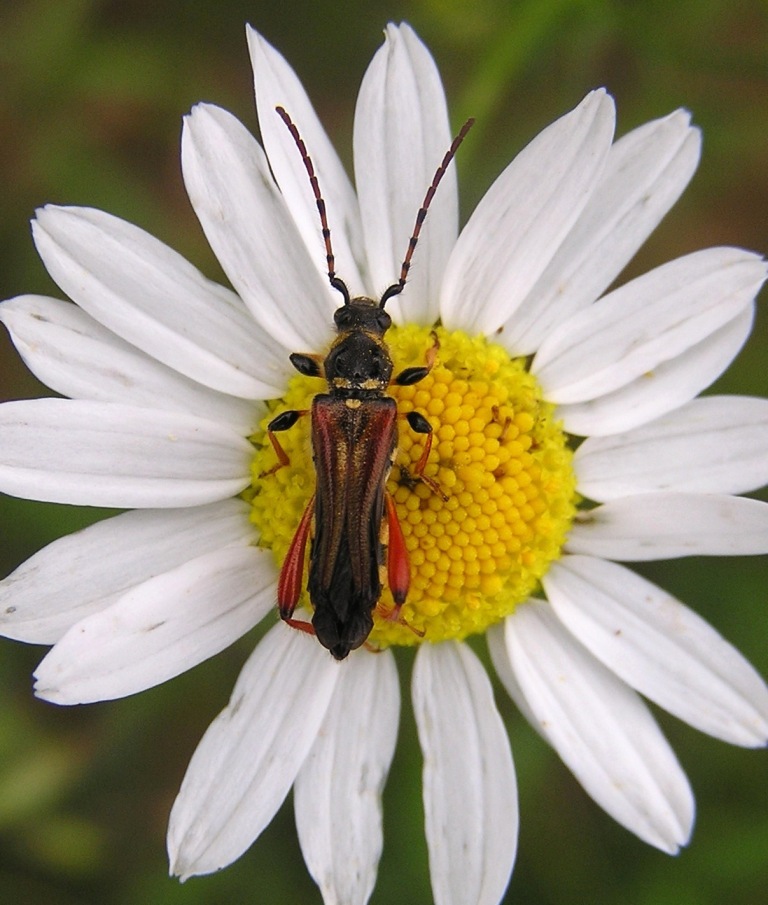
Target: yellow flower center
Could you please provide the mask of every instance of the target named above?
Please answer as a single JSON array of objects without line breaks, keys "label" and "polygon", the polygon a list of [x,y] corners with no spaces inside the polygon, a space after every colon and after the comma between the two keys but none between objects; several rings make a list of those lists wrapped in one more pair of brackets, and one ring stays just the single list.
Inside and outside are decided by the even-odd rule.
[{"label": "yellow flower center", "polygon": [[[413,432],[404,418],[400,421],[397,457],[386,486],[393,498],[409,555],[411,580],[400,623],[387,620],[376,611],[369,641],[373,648],[457,639],[481,632],[513,612],[516,606],[536,591],[541,576],[560,554],[576,509],[575,479],[567,437],[553,417],[554,406],[542,400],[541,390],[522,359],[512,361],[505,350],[481,337],[437,329],[440,346],[437,361],[427,377],[413,386],[390,386],[401,416],[416,409],[433,427],[433,445],[424,474],[435,481],[447,499],[413,476],[427,436]],[[273,404],[253,441],[256,446],[249,497],[261,545],[271,549],[280,566],[315,484],[308,417],[300,418],[294,427],[278,435],[291,464],[261,478],[277,461],[266,435],[266,422],[285,409],[309,410],[313,396],[326,390],[319,380],[298,375],[291,380],[284,397]],[[432,342],[428,328],[394,326],[385,334],[396,374],[408,367],[422,365]],[[385,586],[381,601],[384,613],[393,608],[392,596]],[[300,603],[311,606],[304,590]]]}]

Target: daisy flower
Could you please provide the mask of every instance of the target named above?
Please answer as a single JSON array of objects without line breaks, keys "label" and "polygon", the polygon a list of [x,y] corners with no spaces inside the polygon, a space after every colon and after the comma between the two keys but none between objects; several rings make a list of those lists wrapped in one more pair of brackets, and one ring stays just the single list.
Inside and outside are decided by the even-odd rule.
[{"label": "daisy flower", "polygon": [[614,140],[614,101],[599,89],[534,139],[500,175],[459,233],[455,169],[451,165],[434,197],[405,290],[386,305],[395,325],[385,335],[397,371],[422,364],[438,337],[436,366],[414,386],[391,386],[400,413],[419,412],[431,422],[434,440],[425,473],[442,493],[413,476],[426,439],[404,424],[389,486],[410,558],[411,588],[399,623],[378,616],[367,644],[339,663],[313,638],[274,619],[278,571],[315,485],[306,418],[279,436],[291,463],[279,469],[264,428],[281,410],[305,410],[324,384],[291,369],[289,353],[327,353],[340,296],[329,284],[319,218],[304,164],[275,107],[287,109],[309,148],[325,199],[339,274],[353,294],[377,299],[397,278],[418,207],[451,140],[444,93],[434,61],[410,27],[391,25],[362,82],[354,123],[355,190],[291,67],[261,36],[248,30],[263,148],[233,116],[210,103],[196,106],[184,122],[182,171],[192,205],[233,289],[217,285],[143,230],[97,210],[46,206],[32,224],[37,250],[68,301],[26,295],[2,303],[0,316],[30,369],[63,398],[8,402],[0,408],[0,490],[32,499],[130,510],[45,547],[0,584],[0,628],[11,639],[54,645],[36,671],[37,696],[63,705],[111,699],[153,687],[216,654],[265,618],[274,622],[247,660],[227,706],[202,737],[171,812],[168,840],[172,871],[183,877],[216,871],[251,846],[292,789],[302,853],[326,903],[366,903],[372,891],[382,845],[381,792],[393,755],[401,703],[393,647],[417,646],[411,689],[423,759],[423,791],[434,900],[441,905],[492,905],[502,899],[513,865],[519,828],[512,754],[487,673],[466,639],[485,634],[496,673],[515,702],[598,804],[639,838],[670,853],[688,841],[695,811],[689,783],[643,698],[707,733],[739,746],[764,746],[768,732],[768,690],[753,668],[702,618],[621,563],[699,555],[759,554],[768,551],[768,504],[740,496],[768,481],[768,401],[741,397],[696,397],[729,365],[749,333],[766,265],[755,253],[725,246],[692,253],[606,291],[683,190],[699,161],[700,135],[681,109]]}]

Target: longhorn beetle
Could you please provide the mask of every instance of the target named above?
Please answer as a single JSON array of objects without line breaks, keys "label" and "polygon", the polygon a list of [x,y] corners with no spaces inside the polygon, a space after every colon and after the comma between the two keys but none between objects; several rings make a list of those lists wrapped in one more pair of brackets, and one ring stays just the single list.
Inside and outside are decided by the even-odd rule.
[{"label": "longhorn beetle", "polygon": [[[344,299],[334,314],[337,336],[325,358],[293,352],[289,360],[302,375],[326,378],[329,391],[314,396],[310,411],[286,410],[269,421],[267,434],[279,462],[263,475],[272,474],[290,461],[275,435],[292,427],[301,415],[310,414],[316,491],[306,507],[283,564],[278,582],[278,605],[281,618],[293,627],[314,634],[338,661],[365,642],[373,627],[373,611],[378,607],[382,588],[380,573],[386,556],[388,584],[395,606],[383,616],[397,622],[409,588],[410,574],[406,547],[393,500],[386,490],[386,481],[397,452],[397,402],[386,392],[389,384],[412,385],[426,377],[434,363],[438,347],[436,335],[423,367],[408,367],[393,378],[393,363],[383,337],[392,324],[385,303],[403,291],[423,222],[440,181],[474,120],[465,123],[438,167],[419,210],[397,282],[387,288],[378,302],[368,297],[351,297],[345,283],[337,276],[325,206],[311,159],[295,124],[281,106],[276,108],[299,149],[311,185],[322,226],[330,284]],[[423,474],[431,446],[432,427],[424,416],[412,411],[405,416],[412,430],[426,435],[425,447],[414,469],[414,476],[439,493],[436,483]],[[314,519],[314,533],[310,549],[308,592],[314,611],[311,624],[292,617],[301,591],[305,551]]]}]

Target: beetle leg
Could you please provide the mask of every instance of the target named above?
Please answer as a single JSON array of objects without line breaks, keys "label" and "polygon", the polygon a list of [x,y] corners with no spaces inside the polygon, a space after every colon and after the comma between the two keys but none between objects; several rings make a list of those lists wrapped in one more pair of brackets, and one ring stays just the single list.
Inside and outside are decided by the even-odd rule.
[{"label": "beetle leg", "polygon": [[[290,545],[281,569],[278,584],[278,606],[281,618],[289,624],[296,628],[309,624],[291,618],[296,607],[302,586],[305,553],[312,517],[314,512],[315,498],[313,495],[306,507]],[[314,633],[310,624],[309,629],[300,629]]]},{"label": "beetle leg", "polygon": [[292,618],[284,618],[283,621],[289,626],[310,635],[315,636],[316,634],[313,624],[309,622]]},{"label": "beetle leg", "polygon": [[410,582],[410,569],[407,551],[402,530],[397,515],[393,498],[390,493],[385,494],[388,534],[387,559],[388,585],[396,605],[386,618],[397,621],[399,614],[399,610],[406,598]]},{"label": "beetle leg", "polygon": [[320,377],[324,376],[324,366],[323,357],[317,354],[303,353],[292,353],[289,357],[291,362],[298,372],[306,376]]},{"label": "beetle leg", "polygon": [[271,420],[267,427],[267,436],[278,458],[278,462],[271,468],[260,473],[259,477],[265,477],[275,473],[281,468],[289,464],[290,459],[275,435],[276,432],[287,430],[295,424],[300,416],[308,414],[308,410],[286,410]]},{"label": "beetle leg", "polygon": [[394,600],[395,605],[387,611],[380,601],[377,605],[375,610],[385,620],[403,625],[420,637],[424,636],[425,632],[416,628],[408,623],[401,615],[401,608],[406,599],[410,583],[410,568],[408,554],[401,526],[397,515],[395,503],[391,494],[386,493],[385,498],[388,535],[387,548],[387,562],[388,584]]},{"label": "beetle leg", "polygon": [[[380,601],[376,607],[376,611],[379,616],[387,621],[400,624],[408,628],[420,637],[424,637],[424,632],[417,629],[410,625],[401,615],[401,608],[406,598],[410,582],[410,570],[407,549],[405,545],[404,536],[399,522],[393,497],[387,492],[385,496],[388,534],[387,557],[388,585],[396,605],[390,609],[386,609]],[[375,650],[366,644],[369,650]]]},{"label": "beetle leg", "polygon": [[432,446],[433,430],[432,426],[424,416],[417,412],[411,411],[405,415],[410,427],[414,432],[426,435],[425,445],[421,455],[414,469],[414,476],[424,483],[444,501],[448,499],[447,495],[442,491],[435,480],[425,475],[424,472]]}]

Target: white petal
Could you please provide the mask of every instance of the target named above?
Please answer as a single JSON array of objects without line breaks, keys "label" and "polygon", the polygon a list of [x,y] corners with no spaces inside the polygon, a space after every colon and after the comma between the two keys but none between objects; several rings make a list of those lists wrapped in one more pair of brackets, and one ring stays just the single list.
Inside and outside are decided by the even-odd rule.
[{"label": "white petal", "polygon": [[22,296],[0,304],[0,319],[9,330],[15,346],[32,372],[51,389],[70,398],[131,404],[171,411],[181,411],[220,421],[244,434],[252,431],[262,413],[255,403],[223,394],[194,382],[155,360],[115,335],[74,304],[40,296]]},{"label": "white petal", "polygon": [[327,282],[327,268],[320,219],[307,172],[296,144],[274,108],[279,105],[283,107],[297,126],[311,158],[326,208],[336,262],[336,269],[353,296],[365,294],[366,288],[360,273],[364,255],[359,208],[353,187],[296,74],[281,54],[277,51],[255,30],[247,25],[246,31],[254,76],[256,101],[261,136],[271,169],[287,206],[305,244],[311,261],[315,264],[323,279]]},{"label": "white petal", "polygon": [[412,691],[419,738],[424,757],[423,791],[432,888],[436,905],[496,905],[503,897],[515,860],[518,829],[518,808],[516,782],[509,742],[494,701],[490,682],[478,659],[465,644],[447,643],[421,646],[415,662]]},{"label": "white petal", "polygon": [[198,505],[236,495],[248,485],[250,461],[253,451],[249,443],[225,425],[181,413],[163,412],[124,405],[60,399],[41,399],[4,403],[0,408],[0,491],[30,499],[72,504],[121,508],[162,508]]},{"label": "white petal", "polygon": [[546,337],[569,316],[597,299],[614,280],[679,197],[693,174],[699,160],[701,140],[699,130],[690,126],[690,115],[685,111],[679,110],[664,118],[648,123],[630,132],[611,147],[603,174],[581,215],[538,281],[513,317],[506,323],[500,341],[515,355],[527,355],[536,351]]},{"label": "white petal", "polygon": [[630,432],[604,437],[588,438],[576,451],[574,462],[580,494],[598,502],[639,493],[667,490],[708,493],[742,493],[761,487],[768,482],[768,400],[733,396],[712,396],[693,400],[672,413]]},{"label": "white petal", "polygon": [[[384,44],[375,55],[363,79],[356,107],[354,126],[355,172],[373,293],[379,295],[398,279],[418,212],[437,168],[452,142],[444,91],[434,59],[409,25],[387,25]],[[455,165],[451,165],[442,180],[428,212],[404,293],[387,307],[396,319],[432,325],[438,318],[438,298],[443,273],[458,232],[458,194]]]},{"label": "white petal", "polygon": [[701,730],[731,743],[751,747],[763,745],[768,741],[768,688],[750,664],[703,619],[658,587],[618,564],[580,556],[566,556],[553,565],[542,581],[548,598],[560,620],[600,661],[631,686],[668,711]]},{"label": "white petal", "polygon": [[445,273],[440,308],[444,325],[449,329],[461,328],[490,335],[514,314],[540,277],[585,206],[602,172],[613,135],[615,112],[612,99],[601,90],[589,94],[577,108],[548,127],[521,152],[489,189],[459,237]]},{"label": "white petal", "polygon": [[249,521],[249,507],[241,500],[231,499],[208,505],[175,510],[135,510],[104,520],[49,544],[25,562],[0,583],[0,634],[30,643],[53,644],[76,622],[107,607],[125,592],[155,576],[169,571],[206,552],[238,543],[244,545],[256,541],[255,531]]},{"label": "white petal", "polygon": [[659,492],[619,498],[578,514],[568,538],[566,549],[570,552],[623,561],[643,561],[701,555],[756,555],[768,552],[768,503],[757,500],[726,495]]},{"label": "white petal", "polygon": [[333,698],[315,743],[296,780],[294,795],[297,827],[304,859],[322,894],[325,905],[365,905],[373,891],[382,844],[381,792],[394,754],[400,707],[399,683],[394,658],[388,650],[374,657],[364,651],[353,655],[341,670]]},{"label": "white petal", "polygon": [[288,351],[315,351],[323,348],[332,337],[332,312],[339,303],[339,296],[322,277],[311,259],[270,172],[262,149],[241,123],[229,113],[212,105],[198,104],[185,119],[182,140],[182,164],[185,184],[192,204],[210,244],[233,286],[248,306],[257,323]]},{"label": "white petal", "polygon": [[205,386],[243,398],[271,398],[284,383],[284,376],[290,370],[274,347],[252,321],[241,301],[229,290],[210,281],[181,256],[139,228],[104,212],[85,208],[47,206],[39,211],[32,225],[36,246],[47,268],[62,290],[101,324],[164,364]]},{"label": "white petal", "polygon": [[270,552],[256,547],[236,546],[207,553],[135,587],[105,609],[76,623],[44,658],[35,672],[37,697],[59,704],[81,704],[127,696],[165,682],[220,652],[250,630],[275,605],[276,577]]},{"label": "white petal", "polygon": [[569,433],[580,436],[604,436],[633,429],[678,408],[707,387],[726,369],[741,349],[751,330],[755,308],[754,303],[732,321],[678,357],[645,374],[613,393],[586,402],[559,406],[556,411],[556,417],[562,419],[565,428]]},{"label": "white petal", "polygon": [[766,276],[766,264],[754,254],[733,248],[715,248],[693,253],[666,264],[626,284],[570,318],[544,340],[534,359],[531,370],[540,382],[548,400],[560,403],[575,403],[603,396],[626,385],[685,352],[737,317],[753,300]]},{"label": "white petal", "polygon": [[530,601],[489,633],[489,645],[499,676],[515,700],[522,693],[521,709],[535,715],[535,727],[550,743],[590,796],[618,822],[647,842],[672,854],[689,839],[694,816],[694,804],[689,784],[664,736],[639,697],[568,635],[546,603]]},{"label": "white petal", "polygon": [[168,846],[172,872],[184,879],[193,875],[211,873],[231,863],[243,853],[269,824],[291,787],[318,734],[343,665],[336,663],[316,640],[279,623],[261,641],[241,672],[229,703],[209,727],[192,758],[170,816]]}]

